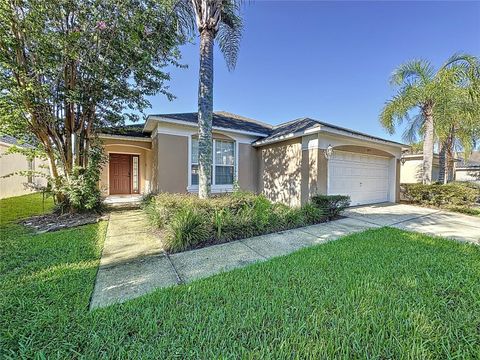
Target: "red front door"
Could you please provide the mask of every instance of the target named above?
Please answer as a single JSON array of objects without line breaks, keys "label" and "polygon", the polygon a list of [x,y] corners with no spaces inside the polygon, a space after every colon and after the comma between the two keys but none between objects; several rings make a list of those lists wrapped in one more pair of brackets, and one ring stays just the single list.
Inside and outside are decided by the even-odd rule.
[{"label": "red front door", "polygon": [[109,180],[110,194],[131,194],[131,179],[132,157],[131,155],[123,154],[110,154],[109,159]]}]

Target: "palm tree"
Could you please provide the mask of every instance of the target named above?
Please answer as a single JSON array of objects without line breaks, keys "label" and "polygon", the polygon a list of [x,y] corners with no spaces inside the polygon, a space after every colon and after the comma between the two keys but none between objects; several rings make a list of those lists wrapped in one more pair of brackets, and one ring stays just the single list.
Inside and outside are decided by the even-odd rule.
[{"label": "palm tree", "polygon": [[447,86],[448,92],[448,96],[442,102],[438,104],[436,118],[437,122],[436,131],[439,138],[439,181],[445,183],[449,180],[447,175],[451,170],[455,150],[462,149],[465,155],[469,154],[475,145],[476,141],[480,138],[480,62],[478,58],[467,54],[454,54],[445,64],[440,70]]},{"label": "palm tree", "polygon": [[480,122],[480,106],[478,102],[473,100],[469,93],[469,89],[457,86],[454,86],[449,92],[449,99],[437,105],[435,114],[436,124],[436,133],[438,137],[439,147],[439,182],[444,183],[449,181],[448,174],[451,174],[454,158],[454,154],[457,150],[461,150],[469,155],[480,135],[479,120]]},{"label": "palm tree", "polygon": [[397,94],[387,102],[382,111],[380,117],[380,121],[383,127],[392,134],[395,132],[395,126],[405,120],[409,120],[409,112],[414,109],[420,109],[419,116],[415,117],[411,124],[421,131],[423,135],[423,165],[422,182],[425,184],[430,184],[432,175],[434,143],[434,109],[439,90],[435,71],[433,67],[428,61],[422,60],[414,60],[401,65],[393,72],[390,82],[398,88]]},{"label": "palm tree", "polygon": [[219,47],[224,56],[228,69],[233,70],[236,64],[243,25],[240,15],[240,1],[236,0],[191,0],[191,5],[193,9],[197,27],[200,37],[200,63],[198,97],[198,125],[199,147],[199,198],[206,198],[210,196],[211,190],[212,146],[213,85],[213,56],[214,40],[218,41]]}]

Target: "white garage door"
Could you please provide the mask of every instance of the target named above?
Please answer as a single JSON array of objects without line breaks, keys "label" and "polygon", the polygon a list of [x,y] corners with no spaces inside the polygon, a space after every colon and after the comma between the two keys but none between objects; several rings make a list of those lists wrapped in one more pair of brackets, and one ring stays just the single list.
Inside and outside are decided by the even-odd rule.
[{"label": "white garage door", "polygon": [[329,161],[328,176],[328,194],[334,194],[349,195],[351,198],[351,205],[357,205],[384,202],[389,201],[389,158],[339,151],[335,151]]}]

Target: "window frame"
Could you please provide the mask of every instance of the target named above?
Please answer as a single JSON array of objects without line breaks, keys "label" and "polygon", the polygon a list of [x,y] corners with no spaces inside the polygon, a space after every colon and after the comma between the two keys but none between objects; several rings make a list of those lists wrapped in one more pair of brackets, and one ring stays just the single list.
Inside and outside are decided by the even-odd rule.
[{"label": "window frame", "polygon": [[[239,142],[235,139],[217,139],[213,138],[212,151],[212,174],[211,172],[212,180],[211,189],[212,193],[232,192],[235,182],[238,181],[238,158],[239,151],[238,146]],[[216,166],[215,159],[216,141],[224,141],[233,143],[234,159],[234,164],[233,164],[234,171],[233,184],[221,184],[219,185],[215,184]],[[196,134],[188,136],[188,170],[187,174],[188,178],[187,192],[198,192],[199,186],[192,184],[192,165],[198,165],[198,162],[193,164],[192,160],[193,140],[198,139]],[[218,165],[221,166],[232,166],[232,165]]]}]

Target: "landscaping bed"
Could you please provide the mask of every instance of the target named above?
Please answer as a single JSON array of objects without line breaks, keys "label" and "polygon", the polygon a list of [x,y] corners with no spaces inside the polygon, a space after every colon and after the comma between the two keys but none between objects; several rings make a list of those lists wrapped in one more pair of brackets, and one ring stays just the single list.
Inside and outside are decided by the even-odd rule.
[{"label": "landscaping bed", "polygon": [[21,225],[34,230],[37,234],[40,233],[55,231],[95,223],[99,221],[108,219],[107,215],[103,215],[93,212],[88,212],[84,213],[60,214],[54,213],[31,217],[20,222]]},{"label": "landscaping bed", "polygon": [[152,224],[162,232],[164,249],[169,252],[175,252],[271,233],[329,221],[338,218],[342,210],[349,206],[349,197],[337,195],[333,196],[319,195],[313,197],[312,201],[301,207],[293,208],[280,203],[273,203],[264,196],[245,192],[235,192],[231,194],[218,196],[203,200],[192,194],[170,194],[164,193],[153,196],[146,200],[144,207]]},{"label": "landscaping bed", "polygon": [[401,189],[402,197],[406,202],[422,206],[438,208],[475,216],[480,216],[480,184],[469,182],[454,182],[446,184],[431,184],[427,185],[421,184],[402,184]]}]

